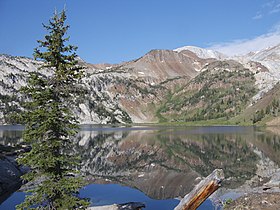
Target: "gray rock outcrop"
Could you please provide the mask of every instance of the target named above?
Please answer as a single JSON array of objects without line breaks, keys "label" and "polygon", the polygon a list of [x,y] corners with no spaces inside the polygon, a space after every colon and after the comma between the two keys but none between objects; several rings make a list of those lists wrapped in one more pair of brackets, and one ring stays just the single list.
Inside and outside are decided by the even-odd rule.
[{"label": "gray rock outcrop", "polygon": [[20,177],[27,171],[23,168],[19,166],[16,162],[14,157],[5,157],[5,156],[0,158],[0,203],[4,201],[7,197],[21,186],[22,182]]}]

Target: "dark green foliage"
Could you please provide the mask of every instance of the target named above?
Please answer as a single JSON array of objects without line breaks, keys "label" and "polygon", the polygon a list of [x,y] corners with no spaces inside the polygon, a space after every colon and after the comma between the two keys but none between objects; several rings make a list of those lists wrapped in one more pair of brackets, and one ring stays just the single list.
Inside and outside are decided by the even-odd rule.
[{"label": "dark green foliage", "polygon": [[255,115],[253,117],[253,123],[255,123],[262,120],[265,116],[265,114],[264,110],[260,110],[262,111],[257,111]]},{"label": "dark green foliage", "polygon": [[77,168],[79,164],[79,159],[73,150],[73,138],[75,137],[78,127],[76,120],[73,116],[71,109],[73,94],[74,90],[82,76],[82,68],[77,65],[75,47],[71,45],[64,45],[69,38],[63,38],[69,26],[63,25],[66,19],[65,10],[60,14],[54,14],[48,25],[43,25],[49,32],[44,41],[38,41],[40,48],[35,48],[34,57],[43,61],[44,65],[38,70],[47,69],[51,72],[45,76],[37,72],[30,73],[28,84],[22,88],[23,95],[29,99],[25,105],[26,111],[24,116],[26,127],[24,134],[24,141],[32,146],[32,150],[24,154],[17,159],[19,163],[30,167],[31,171],[22,177],[29,182],[39,181],[39,183],[26,198],[24,202],[16,207],[19,209],[33,208],[46,209],[70,209],[85,208],[89,203],[78,197],[78,190],[83,184],[82,177],[75,177],[78,173]]},{"label": "dark green foliage", "polygon": [[19,106],[21,102],[18,97],[14,94],[10,95],[4,95],[0,94],[0,110],[3,114],[4,121],[7,123],[13,124],[18,123],[20,122],[20,118],[18,114],[21,113],[21,109],[19,107],[21,106]]},{"label": "dark green foliage", "polygon": [[277,117],[280,110],[280,106],[279,99],[274,98],[266,107],[265,109],[258,110],[253,116],[253,117],[252,121],[254,124],[263,120],[266,116],[270,116]]}]

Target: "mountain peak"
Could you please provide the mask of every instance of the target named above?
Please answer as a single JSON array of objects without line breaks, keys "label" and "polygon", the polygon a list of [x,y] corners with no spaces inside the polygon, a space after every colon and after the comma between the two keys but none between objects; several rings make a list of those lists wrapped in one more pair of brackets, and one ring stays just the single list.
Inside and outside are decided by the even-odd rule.
[{"label": "mountain peak", "polygon": [[227,58],[227,56],[217,51],[212,50],[208,49],[205,49],[194,46],[186,46],[175,49],[174,51],[179,52],[181,52],[186,50],[190,51],[194,53],[200,58],[205,59],[212,58],[219,59],[223,59]]}]

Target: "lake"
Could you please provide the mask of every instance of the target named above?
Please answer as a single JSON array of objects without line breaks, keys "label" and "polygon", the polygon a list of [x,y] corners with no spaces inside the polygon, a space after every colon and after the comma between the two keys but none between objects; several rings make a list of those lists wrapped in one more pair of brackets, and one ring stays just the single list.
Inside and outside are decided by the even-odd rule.
[{"label": "lake", "polygon": [[[90,198],[94,206],[116,203],[135,202],[145,202],[147,209],[173,209],[179,202],[178,198],[188,193],[204,177],[208,175],[216,168],[223,168],[226,178],[220,191],[225,192],[234,191],[256,177],[262,175],[268,179],[270,175],[260,169],[260,164],[269,163],[269,170],[277,170],[280,162],[279,152],[280,148],[280,128],[272,127],[267,129],[252,127],[230,126],[191,127],[179,126],[144,126],[122,127],[102,126],[84,125],[77,136],[74,149],[82,156],[81,172],[86,175],[89,184],[80,191],[81,196]],[[0,145],[14,146],[21,142],[23,128],[19,126],[0,126]],[[15,205],[21,202],[24,198],[24,192],[15,192],[0,205],[0,209],[14,209]],[[211,202],[215,203],[220,199],[216,198],[209,199],[198,209],[214,209]]]}]

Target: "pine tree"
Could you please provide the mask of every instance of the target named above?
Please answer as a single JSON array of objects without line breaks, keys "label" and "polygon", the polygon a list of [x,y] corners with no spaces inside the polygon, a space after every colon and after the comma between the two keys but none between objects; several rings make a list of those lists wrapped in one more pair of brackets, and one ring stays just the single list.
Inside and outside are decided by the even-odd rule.
[{"label": "pine tree", "polygon": [[[30,74],[27,86],[22,88],[22,92],[28,100],[25,106],[27,111],[24,115],[26,127],[23,138],[25,142],[29,143],[33,149],[18,158],[18,162],[23,165],[30,167],[30,172],[24,175],[23,179],[30,182],[36,181],[40,183],[32,189],[30,195],[26,196],[25,201],[21,204],[17,206],[17,209],[69,209],[82,209],[87,207],[89,202],[78,197],[78,190],[83,184],[82,178],[78,176],[77,167],[79,164],[79,159],[73,150],[73,141],[78,129],[78,124],[71,110],[76,87],[83,75],[82,67],[78,66],[75,52],[77,48],[71,45],[65,45],[69,38],[64,38],[69,27],[65,25],[66,15],[64,10],[59,14],[55,13],[50,20],[48,25],[44,25],[48,32],[43,41],[38,41],[39,47],[35,49],[34,54],[35,59],[41,60],[43,64],[37,71]],[[40,71],[45,71],[43,75]]]}]

